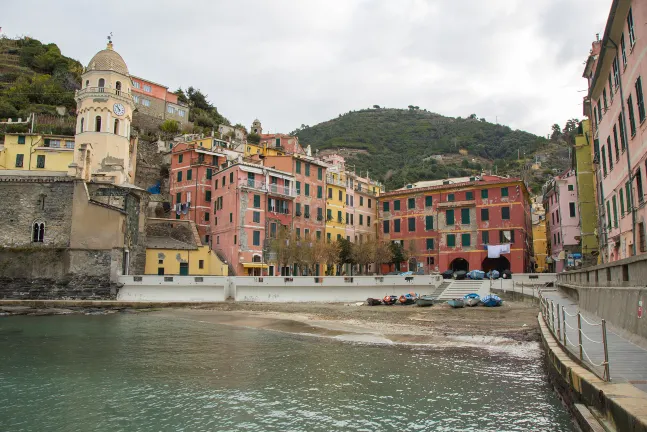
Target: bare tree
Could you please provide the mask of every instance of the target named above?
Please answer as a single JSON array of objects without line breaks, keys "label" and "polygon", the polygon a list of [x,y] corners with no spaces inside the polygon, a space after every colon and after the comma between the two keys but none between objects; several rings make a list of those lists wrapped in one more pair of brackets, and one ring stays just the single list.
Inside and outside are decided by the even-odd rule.
[{"label": "bare tree", "polygon": [[391,262],[393,260],[393,256],[392,251],[387,242],[378,239],[374,239],[372,243],[373,252],[372,259],[376,266],[378,274],[381,274],[381,266],[382,264]]},{"label": "bare tree", "polygon": [[329,243],[321,239],[317,239],[310,242],[310,253],[309,257],[311,269],[314,275],[317,264],[321,264],[325,263],[328,255]]},{"label": "bare tree", "polygon": [[336,241],[334,242],[330,242],[326,244],[325,262],[327,266],[327,274],[332,275],[336,274],[337,267],[341,262],[340,253],[340,249],[339,245]]},{"label": "bare tree", "polygon": [[363,243],[354,243],[351,250],[351,254],[354,262],[358,264],[359,268],[359,274],[364,274],[368,265],[373,261],[373,249],[372,238],[367,238]]},{"label": "bare tree", "polygon": [[290,265],[292,261],[294,250],[291,233],[287,227],[281,226],[277,231],[276,237],[271,240],[270,247],[271,252],[275,255],[277,264],[282,268]]}]

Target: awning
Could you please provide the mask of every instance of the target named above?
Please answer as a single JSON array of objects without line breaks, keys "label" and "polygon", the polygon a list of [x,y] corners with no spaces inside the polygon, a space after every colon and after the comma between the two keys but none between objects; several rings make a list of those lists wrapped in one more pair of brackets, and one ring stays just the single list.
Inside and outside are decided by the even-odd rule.
[{"label": "awning", "polygon": [[248,167],[249,166],[240,165],[239,167],[241,171],[250,172],[258,174],[263,174],[263,170],[258,168]]},{"label": "awning", "polygon": [[246,268],[268,268],[268,266],[267,264],[256,262],[252,262],[254,263],[242,263],[243,267]]}]

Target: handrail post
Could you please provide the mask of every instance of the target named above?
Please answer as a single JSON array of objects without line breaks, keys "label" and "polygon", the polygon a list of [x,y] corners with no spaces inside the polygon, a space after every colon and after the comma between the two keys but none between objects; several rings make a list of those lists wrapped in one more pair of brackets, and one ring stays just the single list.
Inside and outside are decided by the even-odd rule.
[{"label": "handrail post", "polygon": [[606,323],[605,319],[601,320],[602,331],[602,335],[604,351],[604,374],[606,378],[606,381],[611,381],[610,372],[608,350],[607,338]]},{"label": "handrail post", "polygon": [[563,343],[565,348],[567,347],[566,328],[566,315],[564,306],[562,306],[562,312],[563,332]]},{"label": "handrail post", "polygon": [[577,315],[578,320],[578,324],[579,342],[579,354],[580,360],[583,360],[583,354],[582,339],[581,320],[581,314],[579,311]]},{"label": "handrail post", "polygon": [[558,342],[560,341],[561,332],[560,317],[560,313],[559,315],[560,306],[558,302],[557,305],[557,336],[556,334]]},{"label": "handrail post", "polygon": [[555,318],[554,307],[554,303],[551,299],[551,307],[550,312],[551,316],[552,330],[553,335],[555,335]]}]

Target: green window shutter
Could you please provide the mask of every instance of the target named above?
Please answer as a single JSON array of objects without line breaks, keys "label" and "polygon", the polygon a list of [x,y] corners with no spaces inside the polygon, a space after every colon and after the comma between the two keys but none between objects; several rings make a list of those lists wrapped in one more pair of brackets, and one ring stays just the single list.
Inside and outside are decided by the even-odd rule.
[{"label": "green window shutter", "polygon": [[626,202],[627,212],[629,212],[631,211],[632,203],[632,199],[630,191],[630,183],[628,182],[626,182],[625,186],[626,198]]},{"label": "green window shutter", "polygon": [[483,231],[482,234],[482,243],[485,244],[489,244],[489,231]]},{"label": "green window shutter", "polygon": [[624,201],[624,194],[622,189],[621,188],[619,193],[620,205],[620,211],[621,217],[624,217],[625,210]]},{"label": "green window shutter", "polygon": [[463,233],[461,237],[461,242],[462,246],[470,246],[471,244],[471,235],[468,233]]},{"label": "green window shutter", "polygon": [[183,162],[183,154],[179,154],[178,157],[178,162],[181,163]]},{"label": "green window shutter", "polygon": [[400,231],[400,219],[395,219],[394,222],[394,232],[399,233]]},{"label": "green window shutter", "polygon": [[387,234],[388,232],[389,234],[389,227],[390,229],[389,221],[383,221],[383,233]]},{"label": "green window shutter", "polygon": [[323,196],[323,190],[322,186],[317,186],[317,198],[321,199]]},{"label": "green window shutter", "polygon": [[433,238],[430,238],[426,239],[426,249],[429,250],[433,250],[434,248],[434,240]]},{"label": "green window shutter", "polygon": [[473,192],[469,191],[467,192],[466,193],[466,200],[472,200],[474,199]]},{"label": "green window shutter", "polygon": [[297,195],[300,195],[301,193],[301,183],[300,181],[296,181],[296,191]]},{"label": "green window shutter", "polygon": [[301,203],[296,203],[296,214],[299,215],[301,214]]},{"label": "green window shutter", "polygon": [[447,197],[447,202],[453,202],[455,199],[455,194],[451,193],[453,194],[448,194]]},{"label": "green window shutter", "polygon": [[617,204],[617,200],[615,194],[612,199],[613,205],[614,226],[616,229],[618,226],[618,219]]},{"label": "green window shutter", "polygon": [[488,190],[486,189],[481,189],[481,198],[483,199],[487,199],[488,197]]},{"label": "green window shutter", "polygon": [[465,208],[461,209],[461,223],[464,224],[469,224],[470,222],[470,213],[469,208]]},{"label": "green window shutter", "polygon": [[383,202],[383,210],[384,212],[388,212],[389,210],[389,203],[390,202],[387,201]]},{"label": "green window shutter", "polygon": [[190,170],[187,170],[187,180],[192,180],[192,169],[188,169]]},{"label": "green window shutter", "polygon": [[454,225],[455,221],[454,220],[454,210],[446,210],[446,224],[449,225]]},{"label": "green window shutter", "polygon": [[501,208],[502,212],[502,220],[509,220],[510,218],[510,208],[508,207],[503,207]]},{"label": "green window shutter", "polygon": [[319,240],[321,239],[321,231],[316,231],[316,239]]},{"label": "green window shutter", "polygon": [[425,207],[432,207],[433,201],[433,197],[431,196],[426,196],[425,199]]},{"label": "green window shutter", "polygon": [[489,221],[489,209],[481,209],[481,220],[484,221]]},{"label": "green window shutter", "polygon": [[210,202],[211,200],[211,191],[209,190],[208,189],[205,193],[205,201]]},{"label": "green window shutter", "polygon": [[606,202],[607,212],[607,225],[609,230],[611,229],[612,225],[611,213],[610,206],[610,202],[608,201]]},{"label": "green window shutter", "polygon": [[408,218],[408,228],[409,232],[415,232],[416,226],[416,222],[415,218]]},{"label": "green window shutter", "polygon": [[408,201],[408,209],[415,209],[415,198],[409,198]]},{"label": "green window shutter", "polygon": [[400,209],[400,200],[394,200],[394,209],[395,211],[399,211]]},{"label": "green window shutter", "polygon": [[25,144],[26,140],[26,137],[23,135],[19,135],[18,138],[18,144]]},{"label": "green window shutter", "polygon": [[296,173],[300,174],[301,172],[301,161],[297,160],[296,163]]},{"label": "green window shutter", "polygon": [[328,220],[332,220],[332,211],[331,209],[327,209],[327,218]]},{"label": "green window shutter", "polygon": [[307,183],[305,183],[305,196],[310,196],[310,185]]},{"label": "green window shutter", "polygon": [[450,247],[455,247],[455,234],[447,234],[447,238],[446,236],[447,242],[447,246]]},{"label": "green window shutter", "polygon": [[177,182],[181,182],[182,180],[182,171],[178,171],[177,174]]},{"label": "green window shutter", "polygon": [[206,178],[210,180],[211,178],[212,180],[212,168],[207,168],[206,171]]},{"label": "green window shutter", "polygon": [[508,189],[507,187],[503,187],[505,188],[501,188],[501,196],[503,197],[507,197],[509,196]]},{"label": "green window shutter", "polygon": [[181,202],[181,192],[177,192],[179,193],[176,193],[176,200],[175,202],[176,204]]},{"label": "green window shutter", "polygon": [[260,244],[260,231],[253,231],[253,245],[255,246],[259,246]]},{"label": "green window shutter", "polygon": [[323,178],[323,169],[320,167],[318,167],[318,180],[322,180]]},{"label": "green window shutter", "polygon": [[429,216],[425,216],[425,229],[428,230],[433,230],[433,216],[427,215]]},{"label": "green window shutter", "polygon": [[254,208],[260,208],[261,204],[261,196],[259,195],[254,195],[253,202]]},{"label": "green window shutter", "polygon": [[305,163],[305,176],[310,176],[310,165],[309,163]]}]

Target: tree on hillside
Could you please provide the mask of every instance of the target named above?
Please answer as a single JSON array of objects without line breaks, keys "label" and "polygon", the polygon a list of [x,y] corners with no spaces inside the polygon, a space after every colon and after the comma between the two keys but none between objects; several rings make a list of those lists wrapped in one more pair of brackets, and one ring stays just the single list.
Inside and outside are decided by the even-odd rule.
[{"label": "tree on hillside", "polygon": [[376,109],[380,109],[380,106],[378,105],[373,105],[373,108]]},{"label": "tree on hillside", "polygon": [[471,114],[468,118],[474,120],[478,119],[477,118],[477,115],[475,113]]},{"label": "tree on hillside", "polygon": [[247,135],[247,141],[252,144],[259,144],[261,139],[260,135],[259,135],[255,133],[251,133]]},{"label": "tree on hillside", "polygon": [[560,125],[556,123],[557,124],[553,124],[551,128],[552,130],[551,137],[549,138],[553,141],[556,141],[560,139],[562,135],[562,133]]},{"label": "tree on hillside", "polygon": [[159,126],[160,130],[168,137],[166,138],[171,138],[179,134],[180,130],[180,124],[178,121],[167,119]]}]

